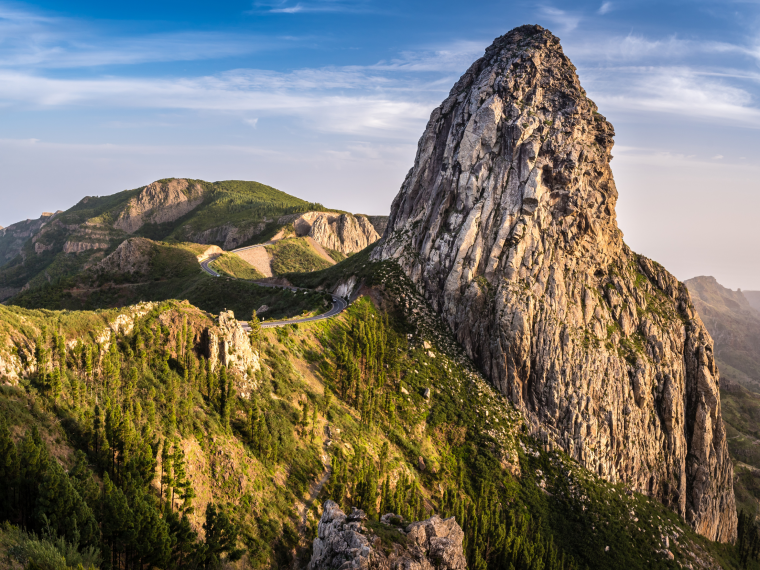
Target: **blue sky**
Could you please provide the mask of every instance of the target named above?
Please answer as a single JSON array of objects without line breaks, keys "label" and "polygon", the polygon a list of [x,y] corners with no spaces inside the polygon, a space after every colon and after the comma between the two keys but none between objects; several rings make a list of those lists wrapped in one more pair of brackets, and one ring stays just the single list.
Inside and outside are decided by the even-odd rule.
[{"label": "blue sky", "polygon": [[134,1],[119,3],[80,1],[0,2],[0,226],[40,215],[40,211],[69,208],[84,195],[105,195],[169,176],[258,180],[303,198],[354,212],[385,214],[414,158],[415,148],[431,110],[439,104],[457,78],[497,36],[525,23],[539,23],[555,33],[577,68],[584,87],[617,130],[613,167],[620,195],[618,218],[630,247],[662,263],[681,279],[708,273],[732,288],[760,289],[760,102],[760,2],[747,1],[463,2],[441,1],[312,0],[199,2]]}]

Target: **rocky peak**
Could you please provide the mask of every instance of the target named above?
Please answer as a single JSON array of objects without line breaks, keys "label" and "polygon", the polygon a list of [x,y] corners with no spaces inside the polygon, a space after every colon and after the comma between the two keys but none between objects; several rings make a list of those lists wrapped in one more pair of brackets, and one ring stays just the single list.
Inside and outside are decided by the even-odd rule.
[{"label": "rocky peak", "polygon": [[356,508],[347,516],[334,501],[328,500],[324,506],[324,511],[318,526],[318,537],[314,540],[312,557],[307,570],[347,570],[351,569],[376,570],[399,570],[411,568],[422,570],[465,570],[467,566],[463,551],[464,533],[453,517],[444,520],[436,516],[421,522],[404,523],[400,517],[390,513],[383,516],[380,522],[374,524],[383,526],[385,541],[374,533],[364,512]]},{"label": "rocky peak", "polygon": [[253,350],[248,335],[236,319],[233,311],[222,311],[219,315],[216,326],[207,328],[204,332],[206,351],[206,356],[213,371],[220,364],[224,366],[237,377],[237,392],[244,398],[248,399],[256,386],[255,372],[261,369],[260,357],[258,352]]},{"label": "rocky peak", "polygon": [[373,259],[396,259],[491,381],[522,410],[533,435],[558,446],[593,472],[660,499],[712,540],[730,541],[735,536],[737,519],[712,340],[693,307],[687,289],[659,265],[628,250],[614,217],[617,193],[610,165],[614,130],[583,90],[570,60],[564,55],[558,39],[540,26],[522,26],[497,39],[454,86],[446,100],[433,112],[419,143],[414,164],[395,199],[383,243],[374,250]]},{"label": "rocky peak", "polygon": [[[323,247],[338,251],[345,255],[349,255],[362,250],[379,239],[380,235],[368,217],[362,215],[342,214],[315,211],[302,214],[283,216],[278,223],[292,223],[296,236],[300,237],[307,236],[312,238]],[[376,222],[382,224],[383,217],[378,216]]]},{"label": "rocky peak", "polygon": [[119,273],[144,274],[149,271],[150,253],[154,243],[146,238],[134,237],[125,240],[110,254],[98,263],[94,268],[97,271],[101,271],[107,273]]},{"label": "rocky peak", "polygon": [[133,197],[119,215],[114,225],[115,228],[120,229],[130,234],[135,232],[147,223],[164,223],[174,221],[190,212],[203,202],[204,192],[200,184],[190,182],[184,179],[174,179],[167,181],[157,181],[143,188],[137,196]]}]

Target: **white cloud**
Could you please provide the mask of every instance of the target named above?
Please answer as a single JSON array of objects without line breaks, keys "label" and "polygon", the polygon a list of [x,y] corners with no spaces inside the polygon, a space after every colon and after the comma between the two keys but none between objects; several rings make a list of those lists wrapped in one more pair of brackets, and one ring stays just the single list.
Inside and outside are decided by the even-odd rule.
[{"label": "white cloud", "polygon": [[721,160],[725,157],[722,155],[718,154],[714,156],[711,158],[714,160]]},{"label": "white cloud", "polygon": [[130,65],[144,63],[216,59],[274,49],[295,43],[296,39],[246,34],[196,31],[190,32],[170,32],[159,34],[144,34],[136,36],[122,36],[109,29],[110,24],[106,23],[96,27],[86,22],[69,18],[47,16],[27,10],[12,9],[0,2],[0,67],[15,67],[47,69],[79,68],[114,65]]},{"label": "white cloud", "polygon": [[728,121],[737,126],[760,128],[760,109],[755,107],[752,94],[745,89],[728,84],[710,75],[687,67],[609,68],[587,73],[587,88],[591,96],[600,107],[606,111],[620,111],[634,113],[665,113],[705,121]]},{"label": "white cloud", "polygon": [[543,6],[538,10],[542,16],[555,24],[562,27],[565,32],[571,31],[578,27],[581,20],[580,16],[572,14],[564,10],[563,10],[549,6]]},{"label": "white cloud", "polygon": [[[405,137],[419,133],[433,107],[439,103],[438,97],[400,97],[392,91],[359,89],[360,85],[372,84],[373,78],[351,70],[344,72],[337,70],[306,70],[302,73],[282,74],[241,70],[213,76],[175,79],[109,78],[75,80],[46,78],[14,71],[0,71],[0,104],[28,107],[96,107],[128,109],[177,109],[247,114],[255,112],[260,115],[297,117],[317,131],[387,137]],[[386,84],[387,79],[374,77],[376,85]],[[355,92],[346,94],[353,87]]]},{"label": "white cloud", "polygon": [[255,129],[257,125],[258,122],[258,118],[254,118],[252,119],[245,119],[244,122]]},{"label": "white cloud", "polygon": [[611,11],[613,4],[612,2],[608,1],[603,3],[600,7],[598,11],[598,13],[602,15],[606,14]]},{"label": "white cloud", "polygon": [[290,14],[320,12],[365,12],[370,10],[366,2],[362,0],[315,0],[291,4],[286,0],[276,1],[260,1],[254,2],[251,13],[263,12],[277,14]]}]

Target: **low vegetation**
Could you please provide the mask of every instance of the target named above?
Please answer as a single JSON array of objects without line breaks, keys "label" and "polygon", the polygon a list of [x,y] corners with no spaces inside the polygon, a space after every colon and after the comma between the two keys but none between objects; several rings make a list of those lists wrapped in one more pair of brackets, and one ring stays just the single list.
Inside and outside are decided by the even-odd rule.
[{"label": "low vegetation", "polygon": [[254,267],[249,264],[238,256],[232,253],[224,253],[212,262],[210,266],[218,272],[237,279],[252,280],[258,280],[266,277]]},{"label": "low vegetation", "polygon": [[[358,253],[344,263],[356,263],[374,288],[335,320],[263,330],[251,342],[262,351],[263,370],[254,374],[256,389],[243,399],[239,376],[205,360],[201,330],[214,324],[207,315],[187,304],[172,302],[155,307],[137,319],[131,332],[113,335],[108,344],[95,343],[104,324],[115,318],[116,311],[74,313],[4,309],[2,333],[37,370],[29,379],[5,390],[8,428],[0,439],[0,466],[11,456],[15,471],[0,473],[0,486],[24,498],[3,515],[16,528],[6,527],[1,537],[26,531],[52,543],[62,537],[82,555],[100,555],[106,568],[144,563],[160,568],[208,566],[225,558],[229,567],[279,567],[305,565],[324,498],[365,509],[374,522],[382,512],[393,511],[410,521],[436,513],[455,516],[465,531],[465,550],[470,568],[678,568],[680,563],[700,567],[711,555],[727,568],[739,568],[738,550],[705,542],[674,514],[653,500],[602,480],[525,434],[520,414],[479,375],[395,265],[385,262],[367,267]],[[30,458],[46,455],[65,458],[36,463],[38,481],[56,480],[70,490],[71,501],[46,504],[45,485],[22,493],[21,469],[31,469]],[[78,537],[69,532],[73,525],[56,522],[46,536],[43,516],[56,521],[77,520]],[[381,539],[389,544],[399,537],[389,534]],[[223,528],[210,537],[207,528]],[[674,559],[667,557],[665,536]]]},{"label": "low vegetation", "polygon": [[272,258],[271,263],[272,272],[276,275],[281,275],[293,272],[311,272],[316,271],[330,267],[330,263],[318,255],[313,249],[305,238],[287,238],[278,241],[271,245],[265,246]]}]

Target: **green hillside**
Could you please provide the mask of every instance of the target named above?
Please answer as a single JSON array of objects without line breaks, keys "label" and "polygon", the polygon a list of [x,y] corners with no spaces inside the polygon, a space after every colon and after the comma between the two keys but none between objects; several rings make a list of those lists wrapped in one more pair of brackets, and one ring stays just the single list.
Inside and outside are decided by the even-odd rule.
[{"label": "green hillside", "polygon": [[[187,303],[167,302],[140,314],[115,310],[92,312],[44,311],[0,307],[0,355],[16,354],[29,370],[28,377],[0,389],[0,492],[5,493],[1,517],[14,525],[0,529],[0,559],[12,561],[54,552],[67,560],[103,560],[101,567],[192,568],[196,567],[261,568],[303,567],[308,559],[322,502],[328,498],[364,509],[374,521],[381,512],[396,511],[409,521],[437,513],[456,516],[465,533],[465,551],[470,569],[662,568],[701,567],[712,556],[725,568],[737,568],[735,547],[708,543],[660,503],[603,481],[558,452],[525,435],[521,414],[487,384],[394,263],[361,263],[367,252],[350,257],[372,291],[334,320],[262,331],[250,346],[261,349],[262,371],[254,373],[255,391],[235,370],[208,364],[205,329],[215,330],[215,320]],[[135,323],[114,333],[105,344],[101,333],[124,312]],[[672,560],[663,552],[663,535],[669,536]],[[324,276],[337,276],[334,266]]]},{"label": "green hillside", "polygon": [[[226,278],[215,278],[202,271],[196,257],[208,247],[196,244],[155,242],[144,239],[141,243],[141,253],[135,261],[143,270],[132,272],[119,271],[111,272],[96,267],[40,286],[21,293],[11,300],[11,304],[30,309],[96,310],[130,305],[145,301],[186,300],[202,310],[217,314],[227,308],[242,316],[250,316],[252,311],[266,304],[268,311],[261,316],[269,320],[294,317],[307,312],[319,313],[325,311],[325,296],[318,293],[296,294],[287,290],[259,286],[253,283]],[[253,268],[244,269],[242,260],[230,255],[234,267],[224,261],[222,269],[241,272],[237,277],[258,278]]]},{"label": "green hillside", "polygon": [[[144,187],[102,197],[86,197],[70,209],[52,216],[19,247],[11,225],[0,238],[0,254],[13,257],[0,266],[0,302],[26,290],[34,290],[72,277],[107,256],[130,235],[144,237],[156,241],[179,242],[194,242],[224,246],[235,235],[234,247],[255,243],[278,230],[278,219],[284,215],[316,210],[325,210],[324,206],[302,200],[271,187],[256,182],[238,181],[207,182],[198,180],[188,180],[189,185],[198,185],[203,199],[193,210],[169,222],[144,224],[131,235],[114,226],[120,215],[128,209],[129,202],[143,191]],[[174,179],[157,181],[164,186]]]}]

